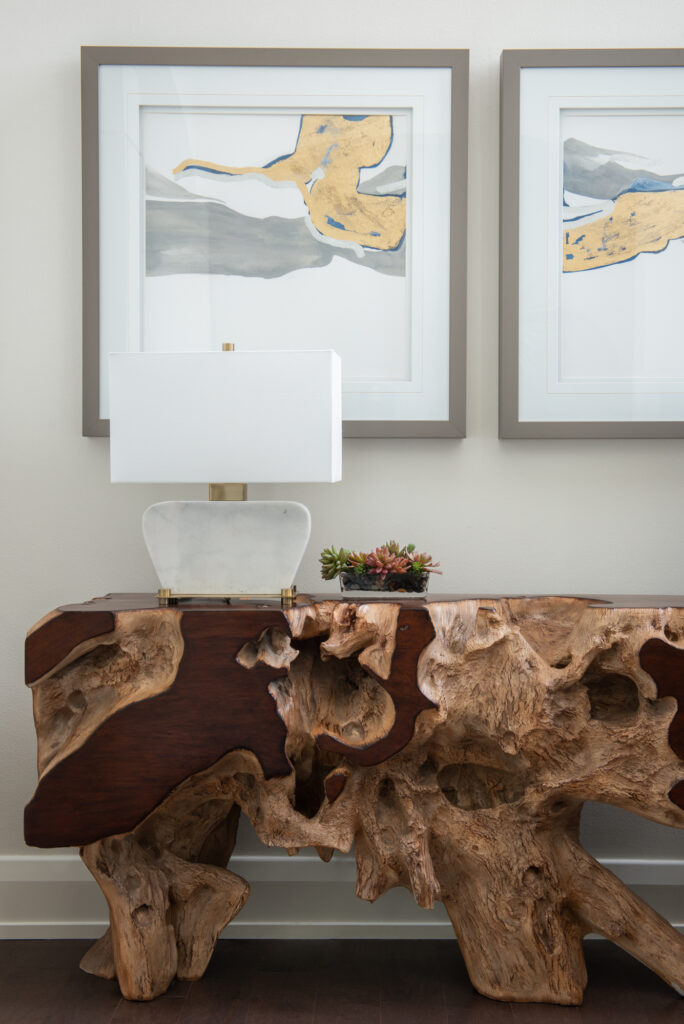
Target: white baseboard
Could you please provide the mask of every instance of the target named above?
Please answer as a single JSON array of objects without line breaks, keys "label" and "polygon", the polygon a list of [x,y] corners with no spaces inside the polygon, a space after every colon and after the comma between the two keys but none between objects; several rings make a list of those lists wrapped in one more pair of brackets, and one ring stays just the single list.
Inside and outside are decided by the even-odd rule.
[{"label": "white baseboard", "polygon": [[[336,854],[327,865],[308,852],[292,858],[275,851],[261,855],[239,854],[231,859],[230,868],[250,881],[252,891],[244,909],[224,933],[224,937],[259,939],[270,938],[452,938],[453,932],[444,908],[438,903],[432,912],[419,909],[406,889],[392,890],[372,905],[354,896],[355,866],[353,856]],[[75,853],[0,855],[0,938],[97,938],[107,926],[107,907],[101,892]],[[684,930],[684,860],[610,859],[601,862],[678,929]]]}]

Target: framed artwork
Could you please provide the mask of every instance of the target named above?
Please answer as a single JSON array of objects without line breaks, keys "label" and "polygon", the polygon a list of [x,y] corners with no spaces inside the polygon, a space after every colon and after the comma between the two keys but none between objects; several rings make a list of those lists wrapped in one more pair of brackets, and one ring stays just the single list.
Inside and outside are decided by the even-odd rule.
[{"label": "framed artwork", "polygon": [[500,436],[513,438],[684,437],[684,49],[670,50],[505,51],[502,55],[500,337]]},{"label": "framed artwork", "polygon": [[464,436],[468,51],[356,51],[85,47],[82,51],[84,286],[84,435],[107,435],[109,352],[218,350],[227,341],[242,349],[334,348],[342,357],[344,430],[347,436]]}]

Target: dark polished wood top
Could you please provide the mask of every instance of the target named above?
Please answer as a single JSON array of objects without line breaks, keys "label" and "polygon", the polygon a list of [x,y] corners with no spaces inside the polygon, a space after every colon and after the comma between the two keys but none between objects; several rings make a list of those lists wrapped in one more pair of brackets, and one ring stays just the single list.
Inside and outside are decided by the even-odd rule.
[{"label": "dark polished wood top", "polygon": [[[343,593],[333,590],[329,592],[297,594],[295,606],[304,606],[330,600],[356,604],[372,602],[400,602],[405,608],[424,608],[426,604],[438,602],[479,601],[483,603],[505,599],[533,599],[550,596],[546,594],[462,594],[430,592],[423,595],[415,595],[399,593],[358,591]],[[161,607],[155,593],[111,593],[82,603],[59,606],[59,612],[114,612],[126,610],[141,610]],[[560,593],[553,596],[586,601],[589,606],[605,605],[621,608],[684,608],[684,595],[640,595],[564,594]],[[269,609],[282,607],[279,599],[248,599],[234,598],[229,602],[222,598],[180,599],[177,604],[172,606],[183,610],[244,611],[251,609]]]}]

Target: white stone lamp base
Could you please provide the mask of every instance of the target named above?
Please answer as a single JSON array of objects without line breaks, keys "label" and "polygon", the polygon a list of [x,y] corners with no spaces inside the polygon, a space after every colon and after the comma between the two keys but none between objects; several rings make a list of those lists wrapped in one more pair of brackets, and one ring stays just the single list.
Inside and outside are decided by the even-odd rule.
[{"label": "white stone lamp base", "polygon": [[162,589],[170,592],[170,596],[219,596],[280,595],[282,590],[291,588],[310,536],[311,518],[308,509],[300,503],[288,501],[169,501],[151,505],[143,514],[143,535]]}]

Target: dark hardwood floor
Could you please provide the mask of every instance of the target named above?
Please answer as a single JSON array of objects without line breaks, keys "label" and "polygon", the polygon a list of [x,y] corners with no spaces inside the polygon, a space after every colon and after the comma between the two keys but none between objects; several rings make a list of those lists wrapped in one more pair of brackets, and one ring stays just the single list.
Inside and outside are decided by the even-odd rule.
[{"label": "dark hardwood floor", "polygon": [[177,984],[164,996],[148,1005],[122,1001],[116,984],[86,975],[77,966],[89,941],[0,941],[0,1023],[5,1024],[271,1024],[539,1024],[684,1024],[684,1000],[643,966],[609,943],[593,941],[585,943],[589,983],[582,1008],[492,1002],[472,990],[455,941],[276,941],[222,940],[202,981]]}]

